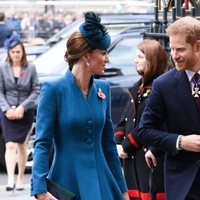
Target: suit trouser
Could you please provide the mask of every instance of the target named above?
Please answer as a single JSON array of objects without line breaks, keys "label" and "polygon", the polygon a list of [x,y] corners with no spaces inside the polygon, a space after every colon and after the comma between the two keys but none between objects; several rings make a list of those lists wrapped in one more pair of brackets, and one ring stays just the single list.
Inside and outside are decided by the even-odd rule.
[{"label": "suit trouser", "polygon": [[200,200],[200,169],[199,167],[197,174],[193,183],[185,200]]}]

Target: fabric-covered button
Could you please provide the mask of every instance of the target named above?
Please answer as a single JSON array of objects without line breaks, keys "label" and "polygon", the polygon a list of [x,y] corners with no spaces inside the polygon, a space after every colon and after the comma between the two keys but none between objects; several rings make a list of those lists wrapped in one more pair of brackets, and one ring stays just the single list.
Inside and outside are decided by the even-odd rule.
[{"label": "fabric-covered button", "polygon": [[93,125],[93,121],[90,120],[86,123],[90,126],[92,126]]},{"label": "fabric-covered button", "polygon": [[86,138],[86,142],[87,144],[91,144],[92,143],[92,139],[90,138]]}]

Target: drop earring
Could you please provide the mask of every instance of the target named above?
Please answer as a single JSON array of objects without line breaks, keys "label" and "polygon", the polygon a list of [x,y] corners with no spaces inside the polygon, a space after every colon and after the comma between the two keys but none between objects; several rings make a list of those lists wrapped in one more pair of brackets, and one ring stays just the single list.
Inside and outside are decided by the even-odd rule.
[{"label": "drop earring", "polygon": [[89,62],[86,62],[86,65],[89,66]]}]

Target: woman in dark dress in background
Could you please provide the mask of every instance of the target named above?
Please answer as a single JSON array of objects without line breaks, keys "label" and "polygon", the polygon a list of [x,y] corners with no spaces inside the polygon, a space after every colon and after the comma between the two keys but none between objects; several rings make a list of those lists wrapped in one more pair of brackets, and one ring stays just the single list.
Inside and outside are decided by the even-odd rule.
[{"label": "woman in dark dress in background", "polygon": [[[164,50],[161,46],[159,42],[154,40],[143,40],[137,47],[137,51],[135,60],[136,68],[137,72],[141,75],[141,79],[133,85],[133,87],[129,88],[128,93],[130,97],[125,109],[117,126],[115,134],[115,139],[117,146],[119,156],[122,160],[124,172],[128,188],[129,196],[131,200],[149,200],[150,198],[149,178],[150,174],[150,170],[145,161],[145,152],[147,151],[147,147],[140,143],[137,135],[137,131],[141,116],[145,106],[145,102],[148,96],[151,91],[151,86],[154,79],[160,75],[168,70],[168,61],[167,55]],[[162,162],[163,156],[158,157],[158,164],[156,170],[156,179],[157,187],[155,192],[156,200],[164,200],[165,198],[164,188],[163,181],[163,160]],[[148,150],[148,154],[156,155],[158,151],[152,148],[153,154]]]},{"label": "woman in dark dress in background", "polygon": [[27,61],[26,55],[23,43],[20,40],[19,36],[14,33],[10,38],[6,40],[4,44],[8,51],[7,58],[5,62],[1,64],[0,69],[0,98],[1,118],[2,130],[6,145],[5,158],[8,177],[6,191],[11,191],[15,189],[15,176],[14,176],[16,164],[18,164],[18,174],[16,182],[16,190],[22,190],[24,189],[23,185],[25,166],[27,159],[27,148],[28,134],[31,128],[32,124],[34,120],[34,110],[35,102],[39,93],[39,88],[38,79],[36,71],[35,66]]}]

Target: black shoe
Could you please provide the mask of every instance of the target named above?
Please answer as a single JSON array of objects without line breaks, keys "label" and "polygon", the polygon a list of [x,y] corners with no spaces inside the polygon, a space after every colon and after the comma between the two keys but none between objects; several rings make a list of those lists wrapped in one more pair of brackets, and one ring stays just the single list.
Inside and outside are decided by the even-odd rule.
[{"label": "black shoe", "polygon": [[15,183],[13,186],[13,187],[6,186],[8,187],[6,187],[6,191],[14,191],[15,187]]},{"label": "black shoe", "polygon": [[22,191],[26,189],[23,187],[21,187],[17,188],[16,186],[16,191]]}]

